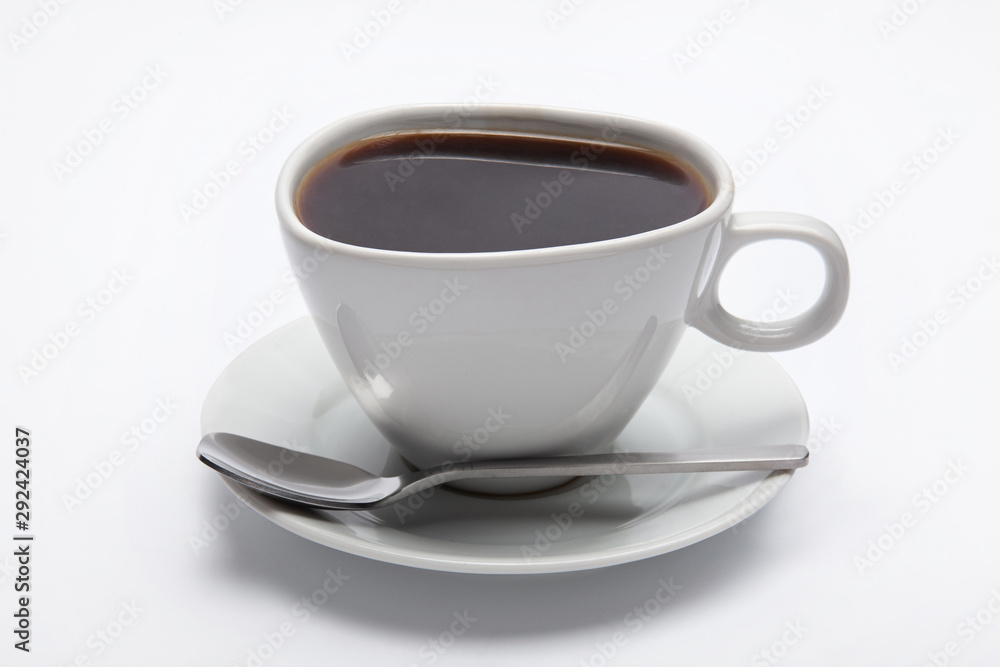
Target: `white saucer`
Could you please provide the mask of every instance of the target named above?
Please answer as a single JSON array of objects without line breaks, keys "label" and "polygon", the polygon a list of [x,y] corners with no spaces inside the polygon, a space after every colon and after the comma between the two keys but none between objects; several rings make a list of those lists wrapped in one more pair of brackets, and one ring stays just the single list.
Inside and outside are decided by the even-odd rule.
[{"label": "white saucer", "polygon": [[[775,496],[792,475],[791,471],[767,473],[712,473],[595,478],[534,498],[477,497],[439,487],[427,498],[413,497],[410,502],[369,512],[333,512],[301,508],[261,495],[223,478],[228,487],[256,512],[294,533],[339,550],[382,561],[435,570],[474,573],[538,573],[583,570],[634,561],[676,550],[721,532],[751,515]],[[350,462],[373,472],[398,473],[404,469],[402,461],[362,412],[342,382],[310,319],[302,318],[274,332],[245,350],[226,368],[205,399],[201,432],[227,431]],[[616,443],[620,451],[648,451],[805,442],[809,433],[805,403],[793,382],[770,356],[752,353],[739,354],[693,330],[688,330],[659,384]],[[700,395],[681,390],[686,385],[701,391]]]}]

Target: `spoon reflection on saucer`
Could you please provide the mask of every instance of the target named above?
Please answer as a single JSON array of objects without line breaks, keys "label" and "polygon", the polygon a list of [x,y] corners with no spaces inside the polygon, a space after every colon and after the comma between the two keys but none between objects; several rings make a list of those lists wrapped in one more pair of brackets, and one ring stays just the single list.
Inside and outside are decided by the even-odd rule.
[{"label": "spoon reflection on saucer", "polygon": [[434,486],[459,480],[473,479],[702,472],[717,471],[763,471],[796,469],[808,464],[809,450],[801,445],[778,445],[698,450],[678,453],[626,453],[458,462],[391,477],[380,477],[347,463],[306,453],[298,453],[289,464],[281,447],[234,434],[217,432],[205,435],[197,447],[198,458],[211,468],[241,484],[265,494],[308,506],[336,510],[366,510],[384,507]]}]

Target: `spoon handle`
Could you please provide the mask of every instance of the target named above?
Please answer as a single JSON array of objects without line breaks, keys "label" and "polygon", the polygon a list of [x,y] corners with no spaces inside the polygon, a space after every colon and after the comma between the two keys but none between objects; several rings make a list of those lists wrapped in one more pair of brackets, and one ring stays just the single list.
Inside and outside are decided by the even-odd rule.
[{"label": "spoon handle", "polygon": [[621,474],[683,473],[717,471],[756,471],[796,469],[808,465],[809,450],[803,445],[773,445],[751,447],[700,449],[687,452],[663,453],[622,453],[543,458],[516,459],[482,462],[460,462],[412,473],[412,480],[407,478],[407,484],[420,483],[435,485],[457,480],[520,477],[550,477]]}]

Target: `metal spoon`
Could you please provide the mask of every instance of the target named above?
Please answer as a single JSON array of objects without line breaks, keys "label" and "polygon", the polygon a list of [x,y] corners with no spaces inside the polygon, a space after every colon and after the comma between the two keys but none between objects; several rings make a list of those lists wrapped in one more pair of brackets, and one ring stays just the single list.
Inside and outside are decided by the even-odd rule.
[{"label": "metal spoon", "polygon": [[380,477],[347,463],[310,454],[296,452],[239,435],[218,432],[205,435],[197,447],[198,458],[208,466],[241,484],[265,494],[308,506],[340,510],[366,510],[384,507],[428,488],[452,481],[472,479],[697,472],[782,470],[800,468],[808,464],[809,450],[801,445],[782,445],[700,450],[678,453],[628,453],[485,461],[458,462],[392,477]]}]

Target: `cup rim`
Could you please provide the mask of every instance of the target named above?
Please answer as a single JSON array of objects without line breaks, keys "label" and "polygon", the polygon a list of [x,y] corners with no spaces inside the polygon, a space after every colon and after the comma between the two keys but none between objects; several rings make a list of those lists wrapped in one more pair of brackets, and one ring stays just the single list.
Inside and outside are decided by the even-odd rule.
[{"label": "cup rim", "polygon": [[[469,108],[453,104],[415,104],[381,108],[356,114],[331,123],[309,136],[294,149],[283,165],[278,177],[275,195],[277,213],[282,227],[299,241],[332,254],[403,266],[431,268],[476,268],[546,264],[616,254],[658,246],[710,225],[724,217],[731,208],[734,194],[734,180],[727,163],[711,146],[693,134],[675,127],[623,115],[535,105],[509,104],[484,104]],[[632,145],[668,150],[691,163],[708,184],[712,198],[709,206],[694,216],[667,226],[632,235],[584,243],[517,250],[447,253],[389,250],[349,244],[322,236],[306,227],[295,212],[294,199],[304,174],[322,158],[349,142],[392,131],[455,129],[545,133],[544,126],[549,126],[548,133],[563,137],[578,138],[565,132],[562,126],[593,130],[603,124],[625,124]],[[446,128],[442,121],[450,115],[461,118],[461,128]],[[596,137],[580,134],[581,141],[593,141]]]}]

